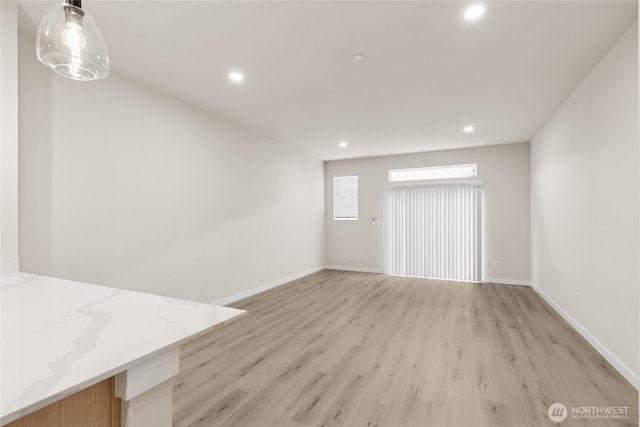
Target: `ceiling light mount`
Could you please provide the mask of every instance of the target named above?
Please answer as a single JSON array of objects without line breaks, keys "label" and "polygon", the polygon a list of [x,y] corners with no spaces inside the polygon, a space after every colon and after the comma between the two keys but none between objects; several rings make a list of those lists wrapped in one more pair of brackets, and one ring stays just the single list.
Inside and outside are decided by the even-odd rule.
[{"label": "ceiling light mount", "polygon": [[483,16],[486,10],[486,9],[485,5],[481,4],[475,4],[470,6],[465,10],[464,15],[465,20],[470,21],[474,21],[478,19]]},{"label": "ceiling light mount", "polygon": [[66,0],[66,4],[73,6],[74,6],[81,9],[82,7],[82,1],[80,0]]},{"label": "ceiling light mount", "polygon": [[474,126],[470,125],[468,125],[463,128],[463,132],[467,133],[471,133],[475,130]]},{"label": "ceiling light mount", "polygon": [[244,74],[238,71],[230,71],[228,75],[229,80],[234,83],[238,84],[243,82],[245,77],[244,78]]},{"label": "ceiling light mount", "polygon": [[361,53],[357,53],[353,55],[353,60],[356,61],[362,61],[364,58],[364,54]]},{"label": "ceiling light mount", "polygon": [[36,53],[38,58],[43,64],[62,76],[76,80],[87,81],[101,79],[107,77],[109,73],[109,61],[107,49],[101,34],[92,17],[83,10],[81,0],[67,0],[66,2],[55,5],[42,20],[39,27],[36,42]]}]

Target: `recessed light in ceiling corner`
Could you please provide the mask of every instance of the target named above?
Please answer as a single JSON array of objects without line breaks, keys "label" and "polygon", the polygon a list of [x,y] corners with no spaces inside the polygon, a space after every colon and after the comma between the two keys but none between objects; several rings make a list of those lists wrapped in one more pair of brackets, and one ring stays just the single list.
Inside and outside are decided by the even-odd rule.
[{"label": "recessed light in ceiling corner", "polygon": [[230,71],[228,75],[228,79],[232,82],[237,84],[243,82],[245,77],[244,78],[244,74],[238,71]]},{"label": "recessed light in ceiling corner", "polygon": [[356,53],[355,55],[354,53],[353,60],[356,61],[362,61],[364,58],[364,54],[360,53]]},{"label": "recessed light in ceiling corner", "polygon": [[469,21],[473,21],[478,19],[483,16],[486,10],[486,9],[485,5],[481,4],[474,4],[465,9],[464,16],[465,20]]},{"label": "recessed light in ceiling corner", "polygon": [[468,125],[463,128],[463,132],[468,133],[470,133],[474,131],[475,130],[474,126]]},{"label": "recessed light in ceiling corner", "polygon": [[348,146],[348,142],[346,141],[340,141],[338,145],[339,145],[340,148],[346,148]]}]

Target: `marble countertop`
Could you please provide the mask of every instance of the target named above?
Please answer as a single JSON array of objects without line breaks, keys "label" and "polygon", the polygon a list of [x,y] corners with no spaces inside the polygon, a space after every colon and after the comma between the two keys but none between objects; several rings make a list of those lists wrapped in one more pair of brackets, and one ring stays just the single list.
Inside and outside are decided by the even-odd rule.
[{"label": "marble countertop", "polygon": [[0,290],[1,319],[0,385],[0,423],[7,423],[127,369],[168,348],[176,346],[193,336],[208,330],[246,312],[237,309],[176,299],[23,273],[2,274],[2,286]]}]

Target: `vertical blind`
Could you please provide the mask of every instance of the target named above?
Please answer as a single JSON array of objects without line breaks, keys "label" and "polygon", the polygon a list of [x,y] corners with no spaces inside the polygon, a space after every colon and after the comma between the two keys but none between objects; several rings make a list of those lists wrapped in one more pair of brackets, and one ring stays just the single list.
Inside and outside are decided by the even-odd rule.
[{"label": "vertical blind", "polygon": [[358,219],[358,175],[342,175],[340,176],[334,176],[334,219]]},{"label": "vertical blind", "polygon": [[385,191],[385,270],[387,274],[469,281],[481,281],[481,218],[482,186],[474,184],[462,185],[437,185],[424,187],[402,188],[390,188]]}]

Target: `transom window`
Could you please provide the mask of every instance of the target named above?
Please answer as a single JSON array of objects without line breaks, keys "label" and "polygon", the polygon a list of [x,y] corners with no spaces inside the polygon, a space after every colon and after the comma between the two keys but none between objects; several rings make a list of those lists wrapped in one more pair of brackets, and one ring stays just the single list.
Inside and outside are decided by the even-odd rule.
[{"label": "transom window", "polygon": [[389,182],[399,182],[424,180],[447,179],[477,177],[477,164],[467,164],[465,165],[453,165],[433,167],[428,167],[401,169],[393,169],[389,170]]}]

